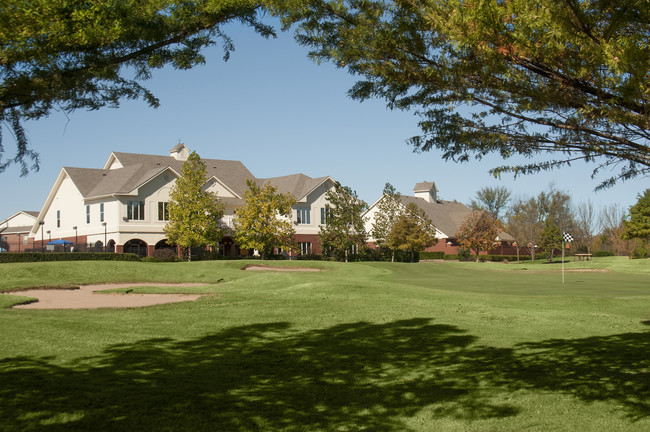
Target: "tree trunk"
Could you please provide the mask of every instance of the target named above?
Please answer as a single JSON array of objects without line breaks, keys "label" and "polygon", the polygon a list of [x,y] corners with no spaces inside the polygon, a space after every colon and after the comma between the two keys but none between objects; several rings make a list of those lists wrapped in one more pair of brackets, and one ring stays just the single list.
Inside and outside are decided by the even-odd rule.
[{"label": "tree trunk", "polygon": [[191,262],[191,247],[188,247],[187,250],[188,258],[188,262]]},{"label": "tree trunk", "polygon": [[261,254],[261,259],[262,261],[265,260],[266,250],[264,249],[262,249]]},{"label": "tree trunk", "polygon": [[520,258],[519,254],[520,250],[519,252],[519,247],[517,247],[517,261],[518,265],[520,262]]},{"label": "tree trunk", "polygon": [[344,254],[345,258],[345,261],[347,264],[348,260],[348,250],[346,249]]},{"label": "tree trunk", "polygon": [[394,263],[395,259],[395,251],[394,249],[390,252],[392,252],[391,261],[392,262]]}]

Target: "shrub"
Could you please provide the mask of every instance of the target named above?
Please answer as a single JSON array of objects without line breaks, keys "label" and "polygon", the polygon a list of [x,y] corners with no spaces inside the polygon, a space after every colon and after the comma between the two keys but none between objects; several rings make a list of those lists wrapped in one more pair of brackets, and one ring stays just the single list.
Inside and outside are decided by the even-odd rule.
[{"label": "shrub", "polygon": [[535,254],[535,260],[539,260],[548,259],[550,255],[550,253],[548,252],[539,252]]},{"label": "shrub", "polygon": [[167,248],[163,248],[159,249],[155,249],[151,256],[152,259],[156,262],[173,262],[180,261],[176,253],[173,249]]},{"label": "shrub", "polygon": [[420,258],[421,260],[430,259],[444,259],[445,255],[445,253],[441,251],[436,251],[430,252],[422,251],[424,252],[420,252]]},{"label": "shrub", "polygon": [[[200,258],[200,260],[222,260],[226,259],[226,257],[218,252],[219,251],[212,250],[210,251],[205,251]],[[193,255],[193,260],[195,259]]]},{"label": "shrub", "polygon": [[632,259],[644,259],[648,258],[648,252],[645,244],[644,243],[640,243],[635,249],[632,253],[630,257]]},{"label": "shrub", "polygon": [[317,260],[319,261],[323,259],[323,256],[318,254],[302,254],[297,257],[298,260]]},{"label": "shrub", "polygon": [[459,262],[460,261],[469,261],[471,258],[472,253],[469,249],[463,248],[462,247],[458,249],[458,254],[457,254]]},{"label": "shrub", "polygon": [[141,261],[140,257],[136,254],[126,253],[85,252],[65,253],[49,252],[45,253],[35,252],[9,252],[0,254],[0,263],[40,262],[63,261],[86,261],[90,260],[99,261],[103,260],[108,261]]},{"label": "shrub", "polygon": [[609,251],[599,250],[592,253],[593,257],[604,257],[615,256],[615,254],[613,251]]}]

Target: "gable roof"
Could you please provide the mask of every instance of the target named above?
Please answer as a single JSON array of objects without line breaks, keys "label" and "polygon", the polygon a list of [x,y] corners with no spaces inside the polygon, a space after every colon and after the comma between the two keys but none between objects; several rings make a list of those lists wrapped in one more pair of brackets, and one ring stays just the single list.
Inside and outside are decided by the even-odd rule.
[{"label": "gable roof", "polygon": [[289,193],[295,197],[299,201],[307,196],[315,189],[328,180],[334,181],[330,177],[326,176],[324,177],[312,178],[301,173],[297,174],[258,180],[264,184],[269,183],[276,187],[278,193]]},{"label": "gable roof", "polygon": [[419,182],[421,183],[416,183],[413,189],[413,192],[428,192],[432,190],[438,191],[436,186],[434,182]]},{"label": "gable roof", "polygon": [[436,229],[448,237],[454,237],[465,219],[471,214],[472,210],[463,204],[455,201],[445,201],[429,202],[422,198],[410,196],[400,196],[400,202],[405,206],[412,202],[423,210],[433,223]]},{"label": "gable roof", "polygon": [[[149,155],[117,152],[113,152],[111,156],[118,160],[123,167],[111,171],[116,171],[139,165],[137,173],[141,176],[131,184],[142,184],[158,171],[168,167],[178,174],[182,173],[182,168],[184,161],[177,160],[169,156]],[[246,179],[255,179],[254,175],[239,161],[211,159],[204,159],[200,159],[206,164],[207,178],[215,177],[234,191],[237,195],[242,196],[246,188]],[[107,166],[111,160],[110,157]]]},{"label": "gable roof", "polygon": [[10,225],[10,221],[18,216],[23,215],[27,216],[35,220],[40,212],[34,211],[19,211],[0,222],[0,233],[4,234],[8,234],[27,233],[32,229],[32,225]]},{"label": "gable roof", "polygon": [[[414,203],[425,212],[426,216],[430,219],[438,232],[447,238],[455,238],[463,222],[473,212],[470,208],[460,202],[439,200],[435,202],[431,202],[419,197],[400,195],[400,203],[405,207],[410,203]],[[499,240],[514,241],[513,237],[507,233],[501,232],[498,236]],[[373,204],[366,212],[367,213],[385,197],[383,196]],[[418,189],[416,184],[414,190]]]}]

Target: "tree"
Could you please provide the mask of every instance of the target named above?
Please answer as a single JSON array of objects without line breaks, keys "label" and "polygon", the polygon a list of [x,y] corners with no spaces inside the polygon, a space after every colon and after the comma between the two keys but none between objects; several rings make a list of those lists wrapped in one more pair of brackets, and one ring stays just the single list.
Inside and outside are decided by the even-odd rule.
[{"label": "tree", "polygon": [[416,111],[421,117],[422,135],[409,139],[417,151],[442,150],[444,159],[463,162],[494,152],[506,158],[516,155],[534,158],[534,162],[497,167],[490,171],[495,175],[506,172],[526,174],[568,165],[577,160],[601,162],[595,171],[605,168],[621,168],[601,183],[601,187],[650,172],[650,113],[647,109],[650,82],[648,78],[648,36],[650,32],[650,10],[644,2],[581,1],[543,2],[536,0],[434,0],[425,2],[378,0],[316,0],[291,10],[276,8],[287,24],[297,24],[297,41],[312,48],[311,57],[318,61],[330,61],[362,78],[350,91],[351,96],[362,101],[373,98],[385,99],[389,108]]},{"label": "tree", "polygon": [[478,191],[475,198],[470,203],[469,207],[475,210],[482,210],[488,212],[494,219],[501,219],[501,212],[506,210],[511,193],[506,187],[501,186],[499,187],[485,187]]},{"label": "tree", "polygon": [[249,189],[244,194],[245,206],[237,210],[237,217],[234,221],[235,230],[234,239],[240,247],[257,249],[261,254],[262,261],[277,247],[283,247],[289,249],[295,248],[295,242],[293,237],[295,233],[291,220],[292,206],[295,202],[295,198],[289,193],[283,194],[277,193],[277,188],[268,183],[261,187],[254,181],[247,179],[246,183]]},{"label": "tree", "polygon": [[366,203],[358,198],[357,194],[352,189],[337,182],[334,187],[327,192],[326,197],[327,202],[325,206],[327,217],[325,225],[321,225],[318,236],[321,247],[324,253],[334,253],[339,259],[343,259],[347,262],[350,249],[364,247],[367,235],[364,226],[364,220],[362,216],[367,207]]},{"label": "tree", "polygon": [[601,232],[599,236],[600,247],[605,250],[611,250],[618,256],[628,255],[631,251],[631,246],[628,241],[622,238],[623,234],[625,230],[624,226],[624,222],[626,218],[626,212],[619,206],[615,204],[611,204],[601,209],[600,218]]},{"label": "tree", "polygon": [[[377,205],[377,210],[372,227],[371,233],[377,246],[381,248],[387,246],[387,240],[392,228],[396,221],[399,215],[403,214],[403,207],[399,200],[401,196],[390,183],[386,183],[383,193],[382,198]],[[392,248],[392,256],[391,261],[394,262],[394,248]]]},{"label": "tree", "polygon": [[523,246],[527,247],[532,260],[535,261],[535,250],[539,235],[543,227],[543,215],[535,198],[519,199],[512,206],[508,214],[507,232],[512,235],[515,239],[518,254],[519,250]]},{"label": "tree", "polygon": [[[94,110],[105,106],[117,107],[122,99],[144,98],[154,108],[160,104],[155,96],[141,84],[157,69],[169,65],[179,69],[188,69],[206,62],[200,50],[222,40],[225,60],[234,48],[232,41],[221,29],[222,25],[236,21],[250,26],[266,38],[273,34],[273,29],[260,23],[257,18],[259,3],[251,0],[198,0],[186,1],[164,0],[132,1],[110,0],[85,1],[79,0],[3,0],[0,13],[0,124],[5,123],[15,137],[17,148],[15,156],[0,162],[0,173],[13,163],[21,165],[23,176],[29,172],[28,162],[33,162],[32,169],[38,169],[38,154],[29,148],[22,122],[27,119],[37,119],[47,116],[53,109],[68,112],[81,108]],[[0,154],[4,150],[0,132]]]},{"label": "tree", "polygon": [[423,210],[418,207],[415,203],[409,203],[406,207],[405,211],[397,216],[397,220],[393,223],[386,242],[389,247],[394,250],[410,251],[411,255],[411,262],[414,262],[415,252],[420,251],[437,243],[438,239],[435,236],[435,228],[432,222],[427,216]]},{"label": "tree", "polygon": [[170,192],[170,201],[168,205],[169,220],[164,229],[170,244],[178,245],[187,251],[188,261],[191,261],[191,248],[209,245],[216,245],[223,236],[223,231],[221,227],[221,221],[224,211],[224,205],[214,193],[205,191],[203,187],[207,180],[207,167],[194,150],[183,164],[181,176],[177,178],[175,183]]},{"label": "tree", "polygon": [[637,203],[630,207],[628,217],[623,221],[624,230],[622,234],[622,239],[631,239],[636,238],[646,240],[650,238],[650,189],[646,189],[643,195],[640,194],[636,197],[638,198]]},{"label": "tree", "polygon": [[562,247],[563,238],[561,228],[553,222],[550,218],[546,220],[544,228],[540,234],[540,244],[549,254],[548,260],[550,264],[553,260],[554,250]]},{"label": "tree", "polygon": [[461,246],[475,251],[476,255],[476,260],[478,263],[480,251],[489,251],[497,242],[498,234],[504,230],[503,224],[500,220],[496,219],[486,212],[474,210],[465,220],[460,227],[456,237]]},{"label": "tree", "polygon": [[587,253],[591,253],[592,245],[595,235],[594,233],[597,231],[596,224],[596,217],[594,208],[592,203],[590,202],[579,204],[575,212],[576,218],[576,227],[575,236],[579,243],[586,247]]}]

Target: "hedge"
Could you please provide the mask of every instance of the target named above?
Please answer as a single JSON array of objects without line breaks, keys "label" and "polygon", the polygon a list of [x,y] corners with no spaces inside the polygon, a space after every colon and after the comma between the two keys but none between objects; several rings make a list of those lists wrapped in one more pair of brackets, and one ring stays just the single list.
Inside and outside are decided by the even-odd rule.
[{"label": "hedge", "polygon": [[613,251],[609,251],[599,250],[598,251],[594,251],[592,255],[594,257],[604,257],[615,256],[615,254]]},{"label": "hedge", "polygon": [[430,252],[422,251],[424,252],[420,252],[420,260],[439,259],[444,259],[445,255],[446,254],[442,251],[436,251]]},{"label": "hedge", "polygon": [[49,252],[45,253],[31,252],[9,252],[5,253],[0,253],[0,263],[42,262],[53,261],[137,261],[141,261],[140,257],[136,254],[126,253],[82,252],[71,252],[65,253]]}]

